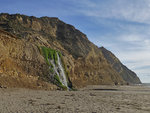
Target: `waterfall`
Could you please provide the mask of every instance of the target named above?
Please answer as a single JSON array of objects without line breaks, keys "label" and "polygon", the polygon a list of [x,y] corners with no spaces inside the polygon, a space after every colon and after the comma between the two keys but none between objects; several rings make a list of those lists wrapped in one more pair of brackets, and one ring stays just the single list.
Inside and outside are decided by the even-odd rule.
[{"label": "waterfall", "polygon": [[62,83],[64,85],[67,87],[68,87],[66,76],[64,71],[60,57],[57,52],[58,64],[58,68],[60,69],[60,73],[59,76]]},{"label": "waterfall", "polygon": [[69,89],[67,90],[71,89],[68,87],[68,82],[70,86],[70,82],[66,76],[66,72],[65,71],[67,70],[64,70],[64,66],[62,65],[64,65],[62,61],[61,53],[53,49],[42,46],[41,45],[41,49],[39,46],[40,51],[43,55],[47,64],[49,65],[50,75],[49,73],[50,77],[51,79],[52,77],[51,81],[52,79],[54,83],[58,86],[64,89]]},{"label": "waterfall", "polygon": [[[53,75],[55,76],[58,75],[59,79],[62,84],[62,85],[67,87],[67,89],[69,89],[66,76],[64,69],[62,65],[62,62],[60,57],[58,53],[56,53],[57,55],[57,65],[54,60],[55,59],[51,59],[51,61],[49,58],[49,63],[53,65],[53,71],[54,71]],[[52,68],[51,66],[48,68]]]}]

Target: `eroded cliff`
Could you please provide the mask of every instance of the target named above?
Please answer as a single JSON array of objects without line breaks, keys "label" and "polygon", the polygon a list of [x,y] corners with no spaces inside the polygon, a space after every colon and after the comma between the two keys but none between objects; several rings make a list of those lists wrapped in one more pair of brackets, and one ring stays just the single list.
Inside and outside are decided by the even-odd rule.
[{"label": "eroded cliff", "polygon": [[[103,52],[96,46],[88,40],[85,34],[76,29],[72,26],[65,23],[56,18],[43,17],[39,18],[16,14],[14,15],[4,14],[0,14],[0,28],[12,34],[14,35],[10,35],[8,39],[4,36],[5,34],[3,31],[0,42],[1,46],[1,51],[5,51],[0,53],[2,56],[0,60],[0,66],[2,73],[6,73],[6,75],[9,75],[5,69],[9,69],[12,71],[14,67],[11,62],[9,67],[11,68],[6,67],[9,63],[6,62],[9,58],[13,62],[18,66],[15,70],[22,70],[22,74],[21,72],[20,75],[26,74],[25,76],[31,75],[36,78],[41,78],[42,82],[49,81],[48,79],[44,77],[48,73],[48,67],[43,57],[38,50],[38,46],[42,46],[56,50],[60,51],[64,60],[66,67],[67,71],[69,74],[69,78],[72,83],[74,87],[82,87],[86,85],[93,84],[125,84],[127,81],[121,75],[110,63]],[[2,63],[4,61],[7,63]],[[10,75],[13,76],[13,74]],[[134,77],[137,78],[137,76]],[[20,78],[15,78],[18,79]]]}]

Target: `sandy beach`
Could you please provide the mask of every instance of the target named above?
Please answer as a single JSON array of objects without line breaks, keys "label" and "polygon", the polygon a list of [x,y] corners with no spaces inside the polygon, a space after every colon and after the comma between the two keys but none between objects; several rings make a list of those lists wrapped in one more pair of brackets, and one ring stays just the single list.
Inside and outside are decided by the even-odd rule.
[{"label": "sandy beach", "polygon": [[77,91],[48,91],[42,90],[20,89],[8,89],[10,88],[5,89],[1,88],[0,91],[0,112],[3,113],[150,113],[150,89],[149,87],[141,86],[88,86],[88,87],[81,89]]}]

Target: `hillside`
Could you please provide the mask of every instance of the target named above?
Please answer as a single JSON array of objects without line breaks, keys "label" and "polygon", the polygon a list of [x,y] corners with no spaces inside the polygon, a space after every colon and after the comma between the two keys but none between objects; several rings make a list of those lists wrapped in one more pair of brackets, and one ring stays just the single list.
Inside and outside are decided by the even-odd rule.
[{"label": "hillside", "polygon": [[110,63],[115,70],[120,74],[124,81],[128,82],[126,83],[135,84],[139,84],[140,82],[139,78],[137,77],[136,73],[135,73],[127,68],[126,66],[122,64],[119,60],[114,54],[103,47],[100,48],[100,49],[102,52],[105,58],[107,59],[108,63]]},{"label": "hillside", "polygon": [[[17,14],[12,15],[6,14],[0,14],[0,29],[2,29],[0,33],[0,52],[0,67],[1,77],[5,80],[4,74],[8,78],[12,77],[13,80],[24,81],[21,79],[26,78],[33,77],[35,83],[34,87],[38,87],[38,83],[41,83],[45,85],[40,85],[40,87],[48,87],[48,85],[52,86],[53,80],[53,75],[49,70],[49,66],[46,62],[44,57],[40,51],[38,47],[43,47],[50,48],[54,50],[59,51],[62,55],[63,60],[65,69],[68,75],[68,79],[73,86],[77,88],[92,84],[125,84],[130,81],[130,83],[141,83],[135,73],[130,73],[128,72],[132,72],[127,68],[123,68],[123,73],[127,73],[133,78],[136,79],[135,82],[127,75],[125,74],[122,77],[122,74],[116,70],[116,68],[112,65],[107,57],[102,50],[89,41],[85,34],[84,34],[71,25],[66,24],[57,18],[44,17],[38,18],[31,16],[31,17],[23,15]],[[17,87],[23,87],[27,85],[29,81],[26,80],[27,83],[20,82],[13,84],[11,80],[6,83],[1,82],[1,84]],[[18,73],[16,77],[13,77],[15,74],[13,73]]]}]

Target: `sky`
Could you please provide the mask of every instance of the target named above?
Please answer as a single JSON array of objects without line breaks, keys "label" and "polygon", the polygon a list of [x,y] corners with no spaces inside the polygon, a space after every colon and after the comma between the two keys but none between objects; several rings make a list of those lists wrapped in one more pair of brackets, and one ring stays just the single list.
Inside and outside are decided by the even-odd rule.
[{"label": "sky", "polygon": [[57,17],[61,20],[69,24],[71,24],[81,31],[87,35],[88,39],[99,47],[103,46],[114,53],[120,60],[124,64],[130,69],[136,73],[143,83],[150,83],[150,0],[0,0],[0,13],[8,13],[13,14],[17,13],[24,14],[30,16],[42,17],[41,16]]}]

